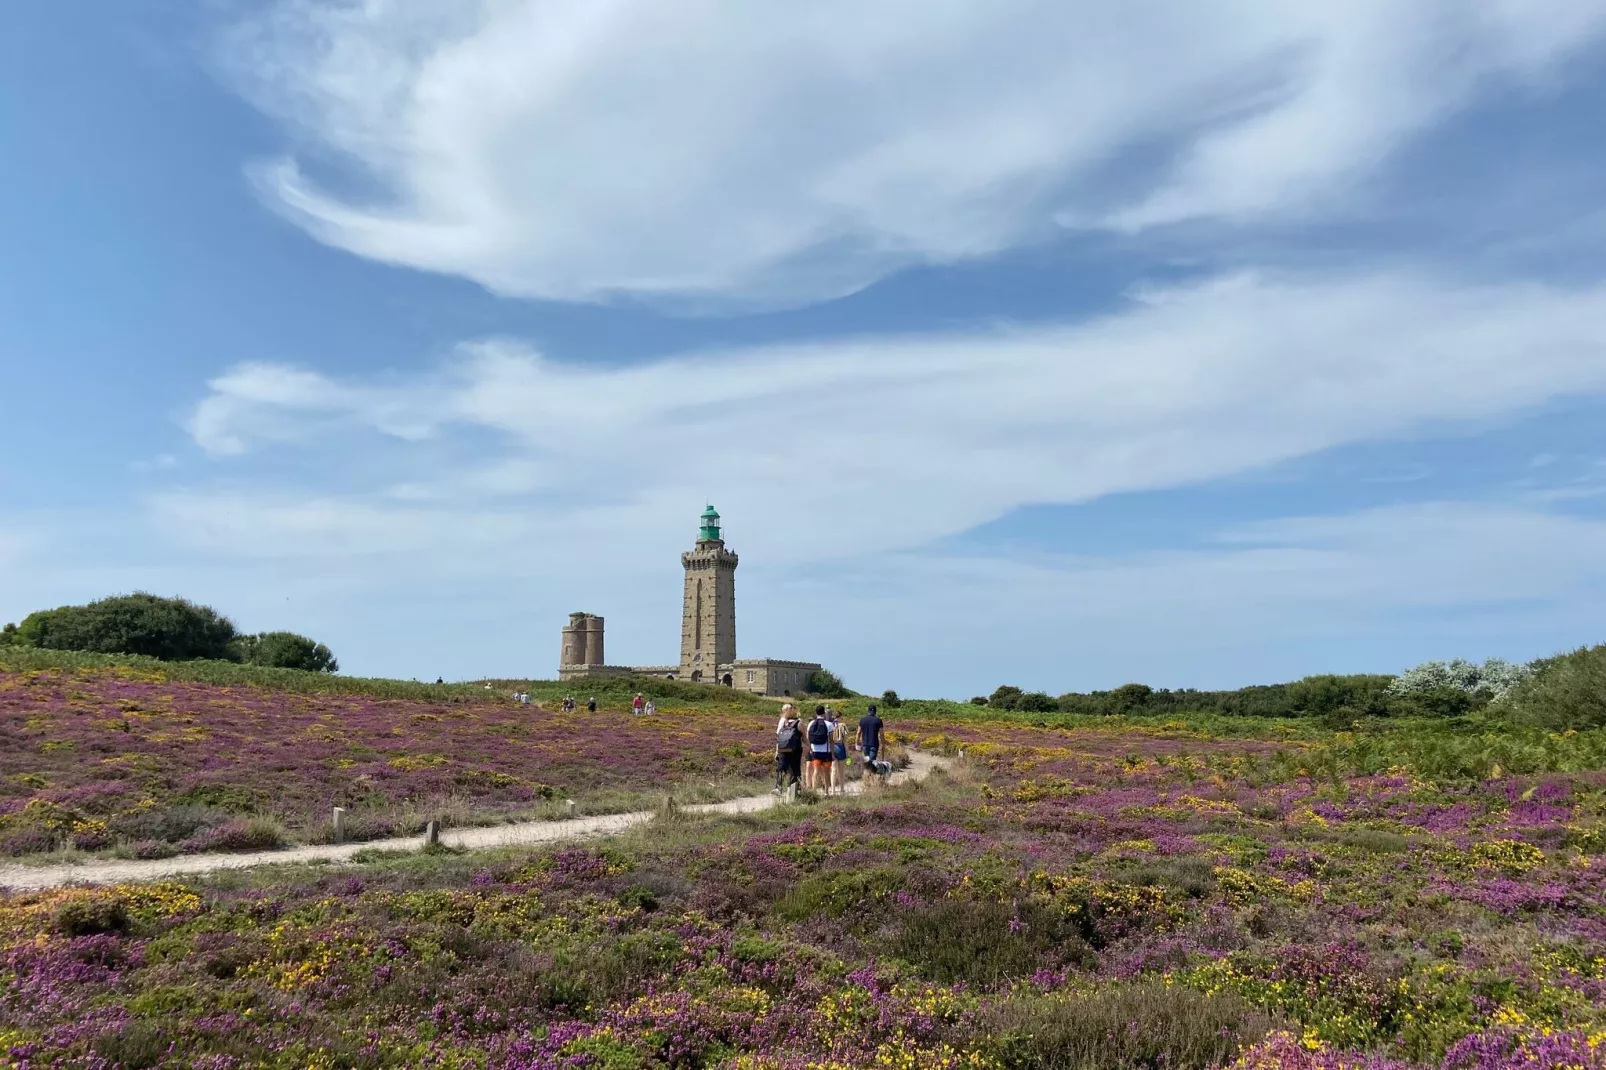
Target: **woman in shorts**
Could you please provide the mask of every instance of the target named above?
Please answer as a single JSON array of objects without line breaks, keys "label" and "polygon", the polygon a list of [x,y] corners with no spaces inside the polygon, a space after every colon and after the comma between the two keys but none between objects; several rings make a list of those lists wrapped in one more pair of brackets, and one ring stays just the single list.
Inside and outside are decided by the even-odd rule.
[{"label": "woman in shorts", "polygon": [[832,762],[830,770],[828,793],[833,790],[845,795],[846,789],[848,752],[846,742],[846,730],[845,715],[837,711],[829,712],[831,727]]}]

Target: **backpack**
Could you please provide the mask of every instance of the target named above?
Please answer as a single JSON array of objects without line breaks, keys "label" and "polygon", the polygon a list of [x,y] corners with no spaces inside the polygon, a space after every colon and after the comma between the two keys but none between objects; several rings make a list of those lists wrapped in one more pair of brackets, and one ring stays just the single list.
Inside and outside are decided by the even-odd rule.
[{"label": "backpack", "polygon": [[830,740],[830,724],[822,719],[816,719],[809,725],[808,738],[811,746],[826,746]]},{"label": "backpack", "polygon": [[789,752],[801,749],[802,737],[797,721],[793,720],[789,722],[777,731],[777,747],[782,752]]}]

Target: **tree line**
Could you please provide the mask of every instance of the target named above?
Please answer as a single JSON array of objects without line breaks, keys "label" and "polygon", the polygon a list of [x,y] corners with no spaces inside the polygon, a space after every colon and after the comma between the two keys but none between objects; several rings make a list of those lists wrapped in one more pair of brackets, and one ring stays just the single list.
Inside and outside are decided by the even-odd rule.
[{"label": "tree line", "polygon": [[142,655],[170,661],[215,660],[328,673],[338,672],[338,661],[328,646],[296,633],[280,631],[249,634],[240,632],[231,620],[210,607],[181,598],[166,598],[139,591],[75,606],[36,611],[17,624],[7,624],[0,628],[0,644],[98,653]]},{"label": "tree line", "polygon": [[1128,683],[1107,691],[1054,695],[1007,685],[970,700],[973,705],[1022,712],[1160,716],[1194,714],[1263,717],[1315,717],[1342,724],[1370,718],[1419,716],[1456,717],[1485,711],[1506,719],[1556,730],[1606,727],[1606,643],[1519,665],[1492,658],[1480,664],[1463,660],[1426,662],[1400,674],[1321,674],[1290,682],[1219,691],[1154,688],[1141,683]]}]

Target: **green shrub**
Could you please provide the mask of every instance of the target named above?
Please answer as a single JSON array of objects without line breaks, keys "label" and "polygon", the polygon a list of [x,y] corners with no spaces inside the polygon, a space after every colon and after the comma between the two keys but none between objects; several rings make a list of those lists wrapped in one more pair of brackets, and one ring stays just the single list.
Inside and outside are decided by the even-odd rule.
[{"label": "green shrub", "polygon": [[1086,948],[1075,932],[1072,921],[1056,910],[1029,903],[1014,904],[974,900],[945,900],[900,914],[898,932],[889,946],[893,954],[914,966],[926,978],[938,983],[989,986],[1032,973],[1048,958],[1082,958]]},{"label": "green shrub", "polygon": [[1578,730],[1606,727],[1606,643],[1590,648],[1583,648],[1544,662],[1534,676],[1512,690],[1498,709],[1515,722],[1532,725],[1552,731]]},{"label": "green shrub", "polygon": [[181,598],[164,598],[140,592],[130,595],[111,597],[81,606],[67,606],[31,613],[18,627],[17,638],[21,644],[40,648],[144,655],[164,660],[231,659],[236,632],[233,623],[212,609]]},{"label": "green shrub", "polygon": [[895,709],[902,706],[902,700],[895,690],[888,689],[884,691],[881,697],[881,706],[885,709]]},{"label": "green shrub", "polygon": [[275,822],[261,818],[234,819],[185,842],[185,848],[204,852],[210,850],[225,851],[272,850],[286,845],[287,837],[283,829]]},{"label": "green shrub", "polygon": [[100,894],[91,893],[72,897],[58,907],[53,918],[56,930],[66,937],[77,937],[102,933],[125,932],[129,927],[129,917],[124,903],[119,899]]},{"label": "green shrub", "polygon": [[239,637],[234,644],[234,653],[237,660],[250,664],[315,672],[332,673],[338,672],[338,661],[327,646],[295,633],[280,631]]},{"label": "green shrub", "polygon": [[808,693],[826,698],[844,698],[853,697],[855,693],[847,688],[839,677],[828,670],[820,669],[810,674],[806,687]]},{"label": "green shrub", "polygon": [[135,842],[153,841],[176,843],[189,838],[202,830],[224,824],[233,816],[226,810],[206,805],[181,804],[172,806],[160,806],[145,810],[137,810],[115,816],[108,823],[111,832],[127,840]]},{"label": "green shrub", "polygon": [[1172,858],[1155,858],[1139,863],[1122,875],[1122,880],[1135,886],[1159,886],[1186,898],[1201,899],[1207,897],[1216,887],[1214,867],[1210,859],[1191,855]]},{"label": "green shrub", "polygon": [[175,1044],[155,1025],[138,1021],[130,1021],[96,1037],[92,1045],[94,1053],[105,1061],[105,1065],[131,1070],[141,1070],[161,1064],[175,1049]]},{"label": "green shrub", "polygon": [[1020,688],[1010,685],[1001,685],[989,696],[984,704],[997,709],[1013,710],[1017,708],[1019,699],[1023,693]]},{"label": "green shrub", "polygon": [[1243,1048],[1260,1040],[1275,1023],[1234,996],[1205,994],[1159,982],[1143,982],[1057,996],[1017,995],[989,1009],[987,1022],[1000,1062],[1009,1070],[1125,1070],[1136,1067],[1197,1070],[1226,1064]]}]

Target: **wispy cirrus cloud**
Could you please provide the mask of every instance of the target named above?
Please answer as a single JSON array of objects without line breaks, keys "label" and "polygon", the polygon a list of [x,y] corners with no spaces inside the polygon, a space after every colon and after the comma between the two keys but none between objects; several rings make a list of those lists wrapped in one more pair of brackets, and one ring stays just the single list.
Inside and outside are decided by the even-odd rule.
[{"label": "wispy cirrus cloud", "polygon": [[[906,265],[977,258],[1044,237],[1056,225],[1141,229],[1197,219],[1244,221],[1305,216],[1345,204],[1395,149],[1497,85],[1543,84],[1606,29],[1606,9],[1587,0],[1365,0],[1339,5],[1260,0],[1143,0],[1118,6],[1026,0],[826,2],[762,9],[679,0],[518,0],[490,5],[282,0],[228,34],[221,54],[243,93],[282,122],[305,153],[261,163],[254,172],[268,200],[322,241],[375,260],[464,276],[505,294],[587,301],[622,294],[716,303],[795,304],[848,293]],[[303,158],[335,156],[352,167],[347,177],[308,173]]]},{"label": "wispy cirrus cloud", "polygon": [[[643,532],[707,495],[744,520],[744,542],[773,560],[800,562],[844,553],[842,518],[856,517],[853,553],[915,547],[1032,503],[1085,501],[1105,494],[1208,480],[1349,442],[1419,432],[1434,422],[1489,418],[1567,394],[1606,390],[1606,289],[1512,286],[1466,289],[1415,274],[1338,279],[1229,278],[1145,295],[1119,313],[1074,326],[993,329],[960,334],[878,337],[687,355],[639,365],[607,368],[561,364],[510,340],[467,343],[447,366],[422,376],[370,384],[272,365],[246,366],[216,378],[190,425],[198,444],[218,455],[337,430],[411,440],[495,433],[494,445],[453,449],[441,468],[395,471],[410,511],[528,501],[563,506],[565,519]],[[804,500],[811,510],[795,520],[786,514]]]}]

